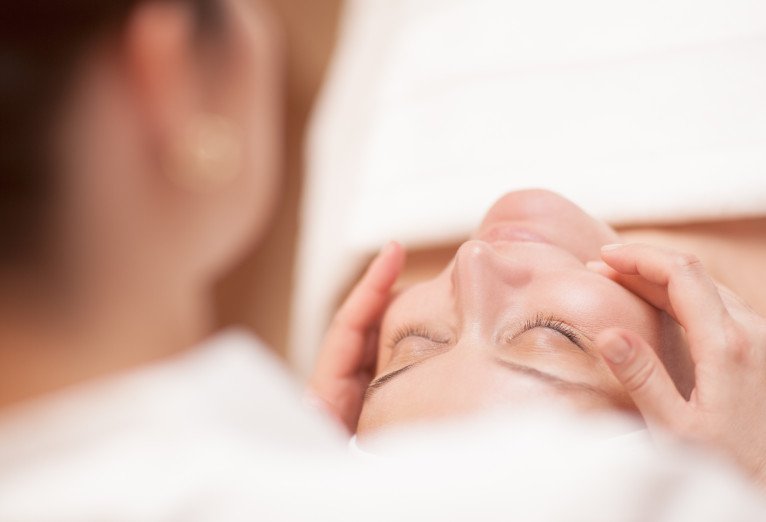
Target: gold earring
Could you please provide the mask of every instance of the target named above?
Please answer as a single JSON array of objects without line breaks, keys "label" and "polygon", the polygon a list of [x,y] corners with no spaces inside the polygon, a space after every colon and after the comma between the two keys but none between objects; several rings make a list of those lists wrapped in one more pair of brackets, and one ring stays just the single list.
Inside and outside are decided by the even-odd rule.
[{"label": "gold earring", "polygon": [[204,114],[196,117],[186,128],[172,149],[168,174],[175,184],[193,192],[210,192],[233,181],[239,174],[242,158],[242,149],[235,126],[227,119],[215,114]]}]

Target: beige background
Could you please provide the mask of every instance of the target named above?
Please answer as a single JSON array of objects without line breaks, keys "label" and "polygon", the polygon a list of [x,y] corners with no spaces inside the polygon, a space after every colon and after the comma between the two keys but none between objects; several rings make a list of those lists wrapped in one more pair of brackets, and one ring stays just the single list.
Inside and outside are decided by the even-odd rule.
[{"label": "beige background", "polygon": [[257,331],[261,338],[282,355],[286,352],[287,330],[297,227],[297,214],[303,175],[303,144],[306,125],[313,102],[317,94],[334,44],[341,4],[341,0],[262,0],[271,5],[280,19],[286,33],[287,53],[287,111],[285,183],[282,203],[271,231],[256,253],[252,253],[229,275],[220,284],[218,294],[221,325],[240,324]]}]

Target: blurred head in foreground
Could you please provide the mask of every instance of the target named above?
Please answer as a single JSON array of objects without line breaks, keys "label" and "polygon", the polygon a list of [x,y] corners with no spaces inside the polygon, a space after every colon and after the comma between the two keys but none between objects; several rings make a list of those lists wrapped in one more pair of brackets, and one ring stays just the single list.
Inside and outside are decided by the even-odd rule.
[{"label": "blurred head in foreground", "polygon": [[[80,334],[83,347],[100,336],[105,351],[131,339],[139,354],[139,338],[172,347],[191,341],[205,326],[212,283],[263,231],[275,204],[281,148],[280,58],[277,34],[272,20],[256,0],[35,0],[6,3],[0,22],[0,331],[18,337],[4,346],[43,345],[45,332],[55,330],[60,343],[69,339],[64,332]],[[76,360],[73,350],[65,360]],[[28,321],[35,327],[21,328]]]},{"label": "blurred head in foreground", "polygon": [[499,406],[524,406],[546,401],[587,411],[635,409],[628,396],[591,344],[601,330],[614,326],[635,330],[657,348],[681,392],[689,393],[691,381],[688,353],[678,351],[679,327],[666,316],[613,281],[588,269],[585,262],[599,258],[600,246],[620,241],[615,231],[560,196],[546,191],[523,191],[506,195],[491,208],[472,240],[463,244],[447,267],[437,277],[405,289],[393,301],[384,318],[380,335],[377,377],[368,390],[358,429],[359,436],[393,426],[455,416]]}]

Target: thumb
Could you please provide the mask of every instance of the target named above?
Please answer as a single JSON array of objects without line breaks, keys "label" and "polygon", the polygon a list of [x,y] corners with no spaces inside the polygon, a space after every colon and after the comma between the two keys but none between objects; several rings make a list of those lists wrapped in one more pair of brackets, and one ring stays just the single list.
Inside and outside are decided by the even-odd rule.
[{"label": "thumb", "polygon": [[686,412],[687,404],[676,388],[666,369],[651,346],[635,333],[617,329],[610,329],[600,334],[596,340],[596,346],[614,375],[624,386],[648,424],[657,424],[668,426]]}]

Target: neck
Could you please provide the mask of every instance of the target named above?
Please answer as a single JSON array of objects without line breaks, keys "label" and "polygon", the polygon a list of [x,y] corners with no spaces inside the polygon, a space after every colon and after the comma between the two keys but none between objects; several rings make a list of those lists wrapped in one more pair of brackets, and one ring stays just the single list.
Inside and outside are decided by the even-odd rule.
[{"label": "neck", "polygon": [[187,291],[182,284],[171,290],[165,280],[161,286],[147,283],[130,289],[124,287],[114,292],[102,293],[101,298],[79,301],[66,305],[29,306],[20,299],[6,299],[0,305],[0,408],[87,381],[153,362],[178,353],[194,345],[209,333],[212,315],[209,308],[209,300],[204,290]]}]

